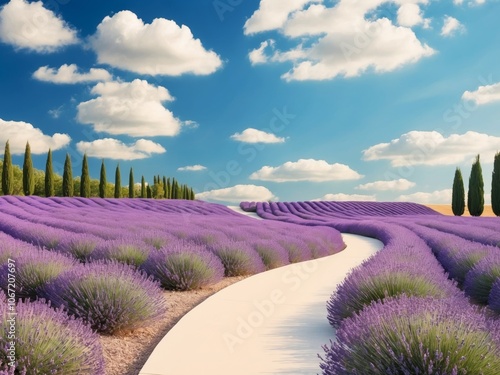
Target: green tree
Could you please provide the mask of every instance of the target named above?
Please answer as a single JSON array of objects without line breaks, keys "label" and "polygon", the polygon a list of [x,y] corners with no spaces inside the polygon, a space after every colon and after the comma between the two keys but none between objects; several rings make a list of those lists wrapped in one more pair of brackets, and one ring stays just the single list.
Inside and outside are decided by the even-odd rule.
[{"label": "green tree", "polygon": [[484,207],[484,185],[481,166],[480,161],[480,156],[478,155],[474,163],[473,163],[469,180],[469,184],[467,204],[469,212],[471,216],[479,216],[483,213]]},{"label": "green tree", "polygon": [[91,189],[90,188],[90,177],[89,173],[87,157],[86,152],[83,157],[82,168],[82,170],[80,182],[80,196],[85,198],[89,198],[90,196]]},{"label": "green tree", "polygon": [[14,176],[11,156],[10,151],[9,141],[7,141],[5,146],[4,157],[2,168],[2,191],[4,195],[12,195],[14,188]]},{"label": "green tree", "polygon": [[52,162],[52,153],[51,149],[49,149],[46,162],[45,177],[45,195],[46,197],[50,197],[54,196],[54,176]]},{"label": "green tree", "polygon": [[492,177],[492,183],[491,198],[492,210],[496,216],[500,216],[500,152],[497,152],[494,159],[494,163]]},{"label": "green tree", "polygon": [[107,182],[106,174],[106,170],[104,162],[104,160],[102,160],[100,172],[99,189],[99,197],[102,198],[106,198]]},{"label": "green tree", "polygon": [[146,187],[145,180],[144,176],[142,176],[141,181],[141,198],[146,198]]},{"label": "green tree", "polygon": [[74,193],[74,184],[72,172],[71,159],[69,155],[70,154],[66,154],[66,158],[65,160],[63,176],[62,189],[62,195],[65,197],[73,197]]},{"label": "green tree", "polygon": [[458,168],[456,168],[453,184],[452,195],[452,210],[455,216],[462,216],[465,210],[465,193],[463,180],[461,170]]},{"label": "green tree", "polygon": [[116,198],[120,198],[121,196],[121,178],[119,164],[118,164],[116,168],[115,175],[115,190],[114,197]]},{"label": "green tree", "polygon": [[29,196],[33,194],[35,186],[33,166],[31,155],[31,151],[30,146],[28,141],[26,144],[24,159],[23,168],[23,192],[25,196]]},{"label": "green tree", "polygon": [[147,189],[147,198],[150,199],[152,198],[152,191],[150,186],[148,184]]},{"label": "green tree", "polygon": [[134,169],[130,168],[129,178],[128,193],[129,198],[134,198],[134,181],[133,170]]},{"label": "green tree", "polygon": [[163,181],[164,193],[163,198],[167,199],[168,197],[168,193],[167,180],[165,176],[163,176]]}]

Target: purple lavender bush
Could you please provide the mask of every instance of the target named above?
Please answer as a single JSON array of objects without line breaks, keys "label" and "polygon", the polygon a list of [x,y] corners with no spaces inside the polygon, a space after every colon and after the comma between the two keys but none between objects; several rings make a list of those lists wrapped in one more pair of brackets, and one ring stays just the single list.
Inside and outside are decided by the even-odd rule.
[{"label": "purple lavender bush", "polygon": [[[31,251],[24,252],[15,258],[16,280],[15,285],[17,298],[24,298],[35,299],[39,294],[41,288],[48,283],[57,277],[62,273],[75,266],[76,262],[74,259],[67,257],[62,254],[46,250],[33,248]],[[4,263],[0,268],[0,287],[3,288],[7,285],[8,265]]]},{"label": "purple lavender bush", "polygon": [[500,276],[500,252],[496,252],[486,257],[476,264],[476,265],[471,271],[467,273],[464,284],[464,292],[468,295],[476,302],[482,304],[487,304],[491,289],[494,283]]},{"label": "purple lavender bush", "polygon": [[224,275],[224,268],[220,260],[213,254],[203,247],[187,242],[177,240],[166,247],[151,253],[148,259],[142,267],[149,275],[151,275],[160,282],[163,288],[171,290],[187,290],[198,289],[215,283],[221,280]]},{"label": "purple lavender bush", "polygon": [[464,298],[437,299],[400,296],[395,299],[387,299],[380,303],[374,303],[364,309],[360,314],[345,320],[336,332],[337,342],[324,346],[325,356],[320,365],[323,375],[345,375],[358,374],[362,375],[437,374],[472,374],[497,375],[500,368],[500,348],[489,330],[490,322],[484,313],[472,308]]},{"label": "purple lavender bush", "polygon": [[288,253],[282,246],[274,241],[270,240],[261,240],[253,243],[253,246],[261,258],[267,270],[279,267],[290,264]]},{"label": "purple lavender bush", "polygon": [[266,268],[262,260],[256,250],[246,243],[241,241],[236,241],[228,240],[221,243],[211,246],[211,250],[221,261],[225,270],[224,275],[228,277],[237,276],[251,275],[265,271]]},{"label": "purple lavender bush", "polygon": [[60,309],[55,310],[43,301],[27,302],[18,302],[16,306],[15,347],[15,358],[16,366],[9,369],[10,355],[9,351],[11,338],[9,336],[12,327],[7,303],[0,300],[0,373],[7,374],[36,374],[95,375],[104,373],[104,363],[99,338],[91,329],[81,321],[70,317]]},{"label": "purple lavender bush", "polygon": [[58,251],[70,255],[75,258],[81,262],[88,262],[92,256],[92,254],[96,248],[103,240],[95,236],[77,233],[74,233],[61,240],[56,249]]},{"label": "purple lavender bush", "polygon": [[489,308],[495,312],[499,314],[500,314],[500,278],[498,278],[493,284],[489,295],[488,302]]},{"label": "purple lavender bush", "polygon": [[127,265],[115,262],[96,262],[77,266],[46,285],[42,295],[48,299],[57,307],[62,306],[69,315],[79,318],[92,327],[95,331],[106,334],[113,334],[121,330],[128,330],[142,326],[146,321],[157,317],[164,313],[166,308],[162,291],[158,284],[149,277]]},{"label": "purple lavender bush", "polygon": [[276,241],[287,250],[290,263],[296,263],[305,261],[313,259],[313,255],[311,249],[301,238],[292,236],[280,236]]},{"label": "purple lavender bush", "polygon": [[92,259],[97,260],[112,260],[139,268],[147,259],[149,254],[151,251],[151,247],[134,237],[125,236],[119,239],[101,242],[92,254]]}]

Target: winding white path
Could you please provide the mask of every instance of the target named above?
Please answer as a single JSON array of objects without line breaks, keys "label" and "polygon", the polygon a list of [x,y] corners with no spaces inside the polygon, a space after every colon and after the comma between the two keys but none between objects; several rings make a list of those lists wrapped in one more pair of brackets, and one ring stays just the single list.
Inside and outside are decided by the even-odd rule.
[{"label": "winding white path", "polygon": [[323,352],[321,346],[334,337],[334,331],[326,319],[326,302],[338,283],[342,281],[350,270],[381,249],[382,243],[373,239],[344,233],[343,238],[348,247],[340,253],[324,258],[287,266],[255,275],[228,287],[213,295],[188,313],[173,327],[157,346],[141,371],[140,375],[202,375],[307,374],[316,374],[320,372],[317,354]]}]

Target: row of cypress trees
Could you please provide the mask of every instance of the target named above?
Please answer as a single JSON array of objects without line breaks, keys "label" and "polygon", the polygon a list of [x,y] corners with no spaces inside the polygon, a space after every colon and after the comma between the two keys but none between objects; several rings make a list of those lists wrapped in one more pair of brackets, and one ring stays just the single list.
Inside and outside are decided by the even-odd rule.
[{"label": "row of cypress trees", "polygon": [[[191,200],[195,200],[195,194],[192,188],[186,185],[182,185],[175,179],[171,179],[164,176],[162,181],[159,175],[154,177],[154,187],[148,186],[143,175],[141,179],[141,187],[139,197],[144,198],[184,199]],[[22,191],[25,196],[34,195],[35,187],[34,171],[30,146],[28,141],[25,151],[22,174]],[[5,146],[4,159],[2,167],[2,191],[4,195],[12,195],[14,191],[14,169],[11,156],[9,142],[7,141]],[[72,172],[71,159],[67,153],[64,165],[64,170],[62,180],[62,196],[67,197],[71,197],[75,195],[74,189],[75,185]],[[54,175],[52,163],[52,151],[49,149],[47,157],[44,180],[44,192],[46,197],[50,197],[55,195],[55,190]],[[91,196],[91,181],[88,164],[87,156],[85,153],[83,157],[79,196],[87,198]],[[107,191],[108,184],[106,176],[106,168],[103,160],[101,164],[98,196],[105,199],[108,195]],[[120,198],[124,195],[122,193],[120,168],[118,164],[115,171],[114,198]],[[133,169],[130,167],[128,193],[128,198],[136,198]]]},{"label": "row of cypress trees", "polygon": [[[467,207],[471,216],[481,216],[484,210],[484,185],[481,165],[480,162],[480,156],[478,155],[472,166],[469,182],[467,197]],[[452,210],[454,215],[461,216],[465,211],[465,193],[464,184],[460,168],[456,168],[452,192]],[[492,210],[496,216],[500,216],[500,151],[494,156],[494,163],[492,175],[491,200]]]}]

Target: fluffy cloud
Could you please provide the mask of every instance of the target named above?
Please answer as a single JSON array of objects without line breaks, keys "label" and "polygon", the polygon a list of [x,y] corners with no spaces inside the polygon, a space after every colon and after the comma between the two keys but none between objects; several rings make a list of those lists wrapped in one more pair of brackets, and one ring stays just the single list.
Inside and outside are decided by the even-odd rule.
[{"label": "fluffy cloud", "polygon": [[245,35],[247,35],[281,28],[286,22],[290,14],[296,11],[303,9],[307,4],[321,2],[321,0],[289,0],[285,1],[265,0],[261,0],[259,7],[245,23],[244,30]]},{"label": "fluffy cloud", "polygon": [[106,138],[88,142],[81,141],[76,144],[78,152],[85,153],[90,157],[124,160],[129,160],[144,159],[149,157],[153,154],[161,154],[167,151],[159,144],[149,140],[141,139],[132,144],[126,144],[116,139]]},{"label": "fluffy cloud", "polygon": [[424,131],[411,131],[388,143],[383,143],[373,146],[368,149],[363,151],[364,159],[369,161],[378,160],[389,160],[392,166],[396,167],[416,165],[426,165],[430,166],[443,165],[455,165],[473,158],[476,154],[481,154],[482,158],[485,162],[489,162],[493,160],[494,153],[500,149],[500,137],[492,136],[485,134],[470,131],[464,134],[453,134],[448,137],[445,137],[437,131],[428,132]]},{"label": "fluffy cloud", "polygon": [[397,15],[398,25],[406,27],[412,27],[423,24],[425,28],[429,26],[430,19],[423,19],[422,12],[419,5],[414,3],[406,3],[402,4],[398,10]]},{"label": "fluffy cloud", "polygon": [[237,141],[248,143],[284,143],[285,139],[281,137],[277,137],[276,135],[252,128],[247,128],[241,133],[237,133],[233,134],[230,138]]},{"label": "fluffy cloud", "polygon": [[27,49],[38,52],[53,52],[58,49],[65,46],[77,43],[78,39],[75,31],[60,18],[51,11],[45,8],[41,1],[33,2],[29,3],[24,0],[12,0],[0,8],[0,40],[19,49]]},{"label": "fluffy cloud", "polygon": [[462,97],[463,100],[467,100],[475,102],[478,105],[482,105],[494,102],[500,101],[500,82],[492,85],[480,86],[477,90],[472,92],[470,91],[465,91]]},{"label": "fluffy cloud", "polygon": [[[486,0],[471,0],[467,2],[469,6],[477,6],[482,5],[486,3]],[[453,3],[456,5],[462,5],[464,2],[464,0],[453,0]]]},{"label": "fluffy cloud", "polygon": [[209,191],[196,194],[196,199],[205,200],[227,202],[238,203],[242,201],[262,201],[275,200],[276,198],[272,192],[265,187],[253,185],[237,185],[232,187]]},{"label": "fluffy cloud", "polygon": [[215,52],[206,50],[199,39],[195,39],[189,28],[185,25],[179,26],[173,21],[162,18],[154,19],[151,24],[146,24],[131,11],[121,11],[110,17],[105,17],[98,26],[95,35],[91,37],[91,44],[97,55],[99,62],[130,71],[141,74],[178,76],[187,73],[202,75],[211,74],[221,67],[222,61]]},{"label": "fluffy cloud", "polygon": [[[286,16],[284,21],[267,22],[265,28],[252,28],[253,32],[272,29],[278,29],[293,42],[298,40],[300,44],[282,52],[271,45],[273,51],[269,57],[265,53],[266,46],[262,45],[251,53],[250,60],[261,63],[265,61],[280,62],[293,62],[294,68],[282,76],[285,80],[327,80],[339,76],[352,77],[360,75],[368,70],[373,70],[380,73],[392,71],[408,64],[414,63],[435,53],[432,48],[418,40],[411,28],[393,24],[389,16],[382,16],[376,19],[370,17],[370,13],[388,0],[377,0],[368,2],[341,0],[331,7],[321,4],[312,4],[304,9],[306,1],[298,2],[292,12],[287,6],[288,2],[274,2],[276,7],[281,7]],[[419,24],[427,25],[428,21],[424,19],[417,4],[426,4],[428,0],[400,0],[396,2],[403,8],[399,18],[402,23],[414,25]],[[261,19],[271,19],[274,13],[269,7],[265,8],[266,0],[261,0],[261,6],[247,23],[246,32],[249,33],[248,23],[258,14]],[[415,16],[416,6],[419,10]],[[408,3],[412,4],[409,8]]]},{"label": "fluffy cloud", "polygon": [[259,170],[250,175],[250,179],[267,181],[280,182],[305,181],[319,182],[349,180],[356,180],[364,177],[346,165],[337,163],[330,164],[323,160],[307,159],[301,159],[296,162],[287,162],[277,167],[265,166]]},{"label": "fluffy cloud", "polygon": [[327,194],[321,198],[316,200],[327,201],[376,201],[376,196],[374,195],[368,195],[350,194],[339,193],[335,194]]},{"label": "fluffy cloud", "polygon": [[252,50],[249,54],[249,59],[252,65],[263,64],[267,62],[268,61],[268,57],[266,54],[266,49],[269,47],[273,47],[275,43],[272,39],[262,42],[259,48]]},{"label": "fluffy cloud", "polygon": [[48,152],[49,148],[54,151],[62,148],[66,146],[70,143],[71,139],[69,135],[57,133],[51,136],[45,135],[40,129],[36,128],[30,123],[13,121],[7,121],[0,119],[0,148],[0,152],[3,153],[5,143],[9,141],[10,150],[12,154],[23,154],[25,150],[26,142],[29,141],[32,154],[43,154]]},{"label": "fluffy cloud", "polygon": [[32,74],[34,78],[41,81],[59,84],[70,84],[112,80],[112,76],[106,69],[91,68],[88,73],[80,73],[76,64],[69,65],[65,64],[56,69],[45,66],[41,67]]},{"label": "fluffy cloud", "polygon": [[203,171],[207,169],[205,166],[201,165],[194,165],[192,166],[187,166],[178,168],[177,171],[195,171],[193,172],[199,171]]},{"label": "fluffy cloud", "polygon": [[92,125],[97,132],[103,132],[115,135],[127,135],[135,137],[173,136],[179,133],[182,123],[168,110],[161,103],[174,100],[166,88],[160,86],[156,87],[143,80],[136,79],[132,82],[109,82],[99,83],[92,89],[91,93],[99,97],[79,104],[77,118],[79,122]]},{"label": "fluffy cloud", "polygon": [[417,185],[413,182],[409,181],[405,179],[397,179],[399,180],[381,181],[377,181],[360,185],[356,187],[356,189],[363,190],[390,191],[404,191],[409,189]]},{"label": "fluffy cloud", "polygon": [[446,16],[444,19],[443,25],[441,31],[441,35],[446,37],[450,37],[453,36],[459,32],[461,32],[465,31],[465,27],[455,18],[450,16]]},{"label": "fluffy cloud", "polygon": [[408,195],[402,195],[398,197],[398,201],[408,202],[412,202],[424,204],[451,204],[452,198],[452,189],[446,189],[444,190],[435,191],[430,193],[424,192],[419,192]]}]

